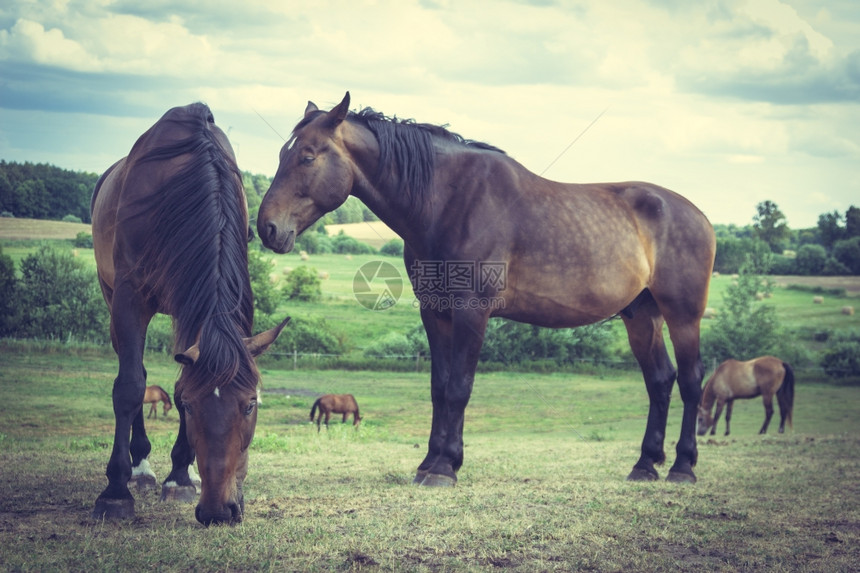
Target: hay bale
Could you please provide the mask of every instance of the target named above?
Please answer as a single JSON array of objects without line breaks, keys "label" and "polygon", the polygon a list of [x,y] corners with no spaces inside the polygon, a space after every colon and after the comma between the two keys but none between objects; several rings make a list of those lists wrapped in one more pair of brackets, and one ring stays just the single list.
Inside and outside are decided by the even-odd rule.
[{"label": "hay bale", "polygon": [[765,296],[764,293],[760,292],[757,292],[755,296],[756,301],[760,301],[764,300]]},{"label": "hay bale", "polygon": [[325,280],[329,279],[330,275],[329,272],[324,271],[320,271],[319,273],[318,271],[318,278],[322,279],[320,280]]},{"label": "hay bale", "polygon": [[708,319],[712,319],[716,317],[717,313],[716,309],[711,307],[707,307],[704,312],[703,317],[703,318]]},{"label": "hay bale", "polygon": [[852,316],[854,315],[854,307],[852,306],[843,306],[841,310],[841,311],[843,315]]},{"label": "hay bale", "polygon": [[822,304],[824,300],[822,296],[816,296],[814,297],[813,298],[813,303],[816,304]]}]

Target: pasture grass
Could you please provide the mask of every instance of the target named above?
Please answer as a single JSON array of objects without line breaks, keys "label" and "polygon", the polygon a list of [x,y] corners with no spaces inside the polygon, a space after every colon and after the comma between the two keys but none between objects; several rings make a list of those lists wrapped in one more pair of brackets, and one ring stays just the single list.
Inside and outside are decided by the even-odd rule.
[{"label": "pasture grass", "polygon": [[[192,505],[159,503],[157,491],[138,492],[135,520],[103,523],[88,516],[103,485],[113,426],[110,395],[116,364],[113,358],[94,355],[1,353],[0,360],[0,569],[14,571],[86,570],[241,571],[492,571],[504,568],[519,571],[739,571],[853,571],[860,560],[860,441],[857,437],[860,388],[798,384],[793,429],[784,434],[756,435],[764,413],[759,400],[739,401],[735,407],[732,435],[700,438],[697,484],[631,483],[624,480],[637,455],[647,412],[647,397],[638,374],[616,372],[603,376],[495,372],[478,375],[467,415],[465,435],[466,457],[457,488],[436,490],[413,487],[410,480],[425,451],[430,415],[428,374],[424,373],[265,370],[263,398],[246,487],[246,518],[239,526],[204,528],[194,520]],[[358,430],[338,422],[318,433],[307,417],[314,398],[325,391],[355,393],[365,418]],[[169,453],[177,428],[176,411],[146,423],[153,445],[152,466],[162,480],[169,468]],[[147,356],[149,381],[171,389],[177,370],[166,355]],[[676,389],[669,417],[667,455],[671,464],[681,413]]]}]

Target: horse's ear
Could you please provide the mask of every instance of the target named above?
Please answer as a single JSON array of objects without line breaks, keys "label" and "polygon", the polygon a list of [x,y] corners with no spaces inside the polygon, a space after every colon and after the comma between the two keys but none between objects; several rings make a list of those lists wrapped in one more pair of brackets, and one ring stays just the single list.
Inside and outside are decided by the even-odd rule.
[{"label": "horse's ear", "polygon": [[275,341],[283,329],[292,318],[288,317],[276,327],[260,333],[252,337],[244,339],[245,346],[250,354],[254,357],[258,356],[267,350],[270,345]]},{"label": "horse's ear", "polygon": [[327,113],[326,120],[325,119],[326,126],[332,129],[336,128],[347,116],[349,111],[350,95],[348,91],[347,91],[341,103]]},{"label": "horse's ear", "polygon": [[200,354],[199,346],[196,343],[183,352],[177,353],[174,357],[175,361],[185,366],[190,366],[196,363]]},{"label": "horse's ear", "polygon": [[308,101],[307,106],[304,113],[304,116],[307,117],[314,112],[318,111],[319,109],[312,101]]}]

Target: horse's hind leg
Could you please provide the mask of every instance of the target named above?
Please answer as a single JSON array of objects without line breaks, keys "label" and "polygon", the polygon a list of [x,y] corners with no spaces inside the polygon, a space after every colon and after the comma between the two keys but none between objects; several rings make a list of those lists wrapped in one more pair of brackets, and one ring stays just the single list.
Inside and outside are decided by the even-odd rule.
[{"label": "horse's hind leg", "polygon": [[765,434],[767,430],[768,426],[773,415],[774,410],[773,406],[772,395],[764,395],[763,399],[765,411],[765,419],[763,425],[760,430],[759,434]]},{"label": "horse's hind leg", "polygon": [[730,422],[732,413],[733,405],[733,400],[729,400],[726,404],[726,427],[725,436],[728,436],[730,432]]},{"label": "horse's hind leg", "polygon": [[668,412],[672,388],[675,380],[676,372],[669,358],[663,338],[663,320],[652,297],[648,295],[643,301],[632,317],[624,317],[631,348],[641,368],[650,402],[649,411],[645,433],[642,443],[640,457],[627,479],[635,481],[657,480],[659,476],[654,466],[665,462],[664,443]]}]

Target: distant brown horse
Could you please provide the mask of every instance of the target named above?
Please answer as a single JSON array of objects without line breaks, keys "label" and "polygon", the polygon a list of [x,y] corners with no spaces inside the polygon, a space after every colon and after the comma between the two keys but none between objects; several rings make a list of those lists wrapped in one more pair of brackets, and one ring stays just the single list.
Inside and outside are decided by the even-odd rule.
[{"label": "distant brown horse", "polygon": [[[405,241],[404,258],[421,311],[431,353],[432,423],[426,456],[419,466],[413,483],[429,486],[454,486],[463,460],[463,422],[489,317],[496,316],[546,327],[576,327],[620,315],[625,324],[631,348],[641,368],[651,404],[640,456],[627,479],[657,480],[655,465],[665,461],[664,442],[670,398],[676,377],[684,405],[676,458],[668,474],[668,480],[693,482],[697,458],[696,419],[704,370],[699,353],[700,322],[705,310],[715,251],[714,230],[703,213],[684,197],[657,185],[641,182],[566,184],[550,181],[531,172],[497,148],[463,139],[441,127],[389,118],[368,108],[351,114],[348,92],[340,104],[325,112],[311,102],[281,152],[278,170],[260,206],[256,227],[266,246],[282,254],[293,249],[297,235],[354,194]],[[557,120],[554,110],[541,111],[535,106],[535,130],[545,130]],[[664,339],[664,323],[673,343],[678,371],[669,358]]]},{"label": "distant brown horse", "polygon": [[319,408],[319,414],[316,421],[319,433],[321,420],[325,418],[324,422],[327,427],[332,413],[343,415],[342,419],[342,423],[346,422],[349,414],[353,414],[353,426],[359,425],[361,419],[358,405],[353,395],[349,394],[327,394],[317,399],[312,406],[310,413],[310,420],[313,421],[317,408]]},{"label": "distant brown horse", "polygon": [[97,182],[92,201],[92,228],[99,283],[110,310],[110,336],[120,364],[113,390],[115,425],[114,443],[106,471],[108,485],[95,501],[94,518],[134,518],[134,499],[128,487],[129,481],[156,482],[147,460],[151,447],[145,431],[142,410],[146,384],[143,356],[147,326],[156,312],[173,316],[176,359],[182,366],[175,390],[180,424],[172,454],[172,469],[162,486],[162,499],[192,499],[197,494],[187,471],[196,456],[202,484],[195,516],[203,524],[240,521],[243,513],[242,484],[248,470],[248,448],[256,426],[259,373],[253,360],[274,341],[286,323],[252,337],[253,301],[248,269],[248,215],[241,174],[226,136],[217,126],[208,107],[200,103],[171,109],[137,140],[128,155],[109,168]]},{"label": "distant brown horse", "polygon": [[145,390],[143,404],[151,404],[150,413],[147,415],[147,419],[153,417],[157,419],[157,406],[159,402],[163,402],[163,415],[166,416],[168,411],[172,408],[172,403],[168,393],[162,388],[156,385],[147,386]]},{"label": "distant brown horse", "polygon": [[[744,362],[730,359],[720,364],[705,385],[698,416],[698,435],[705,435],[709,428],[713,436],[724,405],[726,406],[726,428],[725,435],[729,435],[733,400],[738,399],[748,399],[762,395],[765,411],[765,421],[759,433],[765,434],[773,413],[773,397],[776,396],[779,404],[781,417],[779,433],[783,433],[786,420],[791,426],[794,394],[794,373],[789,364],[774,356],[763,356]],[[710,415],[716,402],[715,415]]]}]

